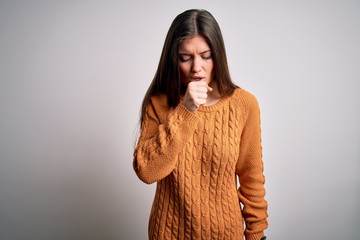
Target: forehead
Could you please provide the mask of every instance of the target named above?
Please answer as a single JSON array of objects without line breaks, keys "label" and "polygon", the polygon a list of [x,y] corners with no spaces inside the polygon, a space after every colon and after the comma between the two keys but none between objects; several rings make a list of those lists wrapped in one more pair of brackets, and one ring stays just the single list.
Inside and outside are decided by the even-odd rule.
[{"label": "forehead", "polygon": [[190,37],[182,41],[179,48],[180,51],[191,52],[195,52],[211,50],[205,38],[199,35],[195,35],[195,36]]}]

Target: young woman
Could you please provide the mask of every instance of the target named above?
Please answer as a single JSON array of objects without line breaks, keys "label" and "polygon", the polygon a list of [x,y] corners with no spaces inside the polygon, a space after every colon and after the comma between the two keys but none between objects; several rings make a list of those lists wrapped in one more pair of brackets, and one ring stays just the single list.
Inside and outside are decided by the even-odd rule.
[{"label": "young woman", "polygon": [[[230,77],[222,35],[218,24],[212,15],[206,10],[187,10],[175,18],[167,34],[156,74],[144,98],[141,113],[141,132],[134,152],[133,167],[138,177],[147,184],[156,182],[157,186],[149,221],[148,233],[151,240],[172,239],[224,239],[233,240],[242,239],[253,240],[265,239],[264,231],[267,227],[267,203],[265,197],[260,125],[260,115],[258,103],[254,95],[234,85]],[[239,180],[239,187],[237,183],[237,176]]]}]

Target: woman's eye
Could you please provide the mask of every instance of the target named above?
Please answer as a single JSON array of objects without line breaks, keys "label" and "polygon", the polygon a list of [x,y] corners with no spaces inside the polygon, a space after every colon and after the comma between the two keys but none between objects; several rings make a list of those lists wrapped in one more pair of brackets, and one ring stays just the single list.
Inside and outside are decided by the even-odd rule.
[{"label": "woman's eye", "polygon": [[208,60],[212,58],[211,54],[206,54],[208,55],[203,55],[202,58]]},{"label": "woman's eye", "polygon": [[181,62],[185,62],[190,60],[192,58],[190,56],[182,55],[180,55],[179,58]]}]

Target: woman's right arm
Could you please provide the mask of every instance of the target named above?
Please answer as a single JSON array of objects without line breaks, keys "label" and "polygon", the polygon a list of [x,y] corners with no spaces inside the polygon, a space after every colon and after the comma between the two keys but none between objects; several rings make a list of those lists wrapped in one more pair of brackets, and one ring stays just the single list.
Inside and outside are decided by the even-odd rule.
[{"label": "woman's right arm", "polygon": [[144,182],[149,184],[161,180],[170,174],[173,170],[178,160],[178,156],[194,132],[197,119],[196,113],[189,112],[181,102],[173,111],[172,109],[168,116],[164,116],[165,121],[160,118],[162,112],[161,108],[157,110],[160,106],[155,102],[151,100],[151,104],[147,108],[141,126],[141,133],[136,147],[134,152],[133,167],[138,177]]}]

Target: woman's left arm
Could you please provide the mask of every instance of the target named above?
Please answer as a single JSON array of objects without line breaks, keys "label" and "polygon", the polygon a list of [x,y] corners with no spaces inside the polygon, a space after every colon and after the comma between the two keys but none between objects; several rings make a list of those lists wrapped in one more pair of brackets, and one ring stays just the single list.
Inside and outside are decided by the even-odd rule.
[{"label": "woman's left arm", "polygon": [[244,127],[241,134],[239,158],[236,167],[236,174],[239,176],[240,186],[238,190],[238,194],[240,201],[243,205],[242,213],[246,224],[245,235],[247,240],[257,240],[264,237],[264,230],[268,227],[267,216],[267,202],[265,199],[265,187],[264,189],[265,178],[263,174],[263,168],[262,151],[261,138],[260,115],[260,110],[256,97],[249,93],[245,93],[243,101],[245,110],[244,120]]}]

